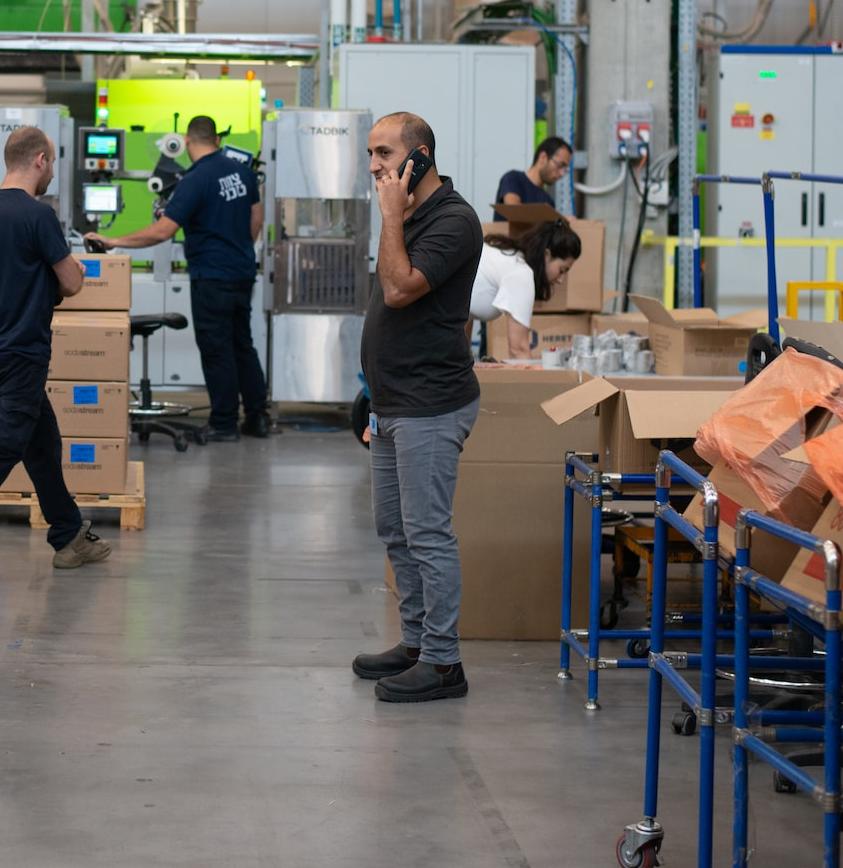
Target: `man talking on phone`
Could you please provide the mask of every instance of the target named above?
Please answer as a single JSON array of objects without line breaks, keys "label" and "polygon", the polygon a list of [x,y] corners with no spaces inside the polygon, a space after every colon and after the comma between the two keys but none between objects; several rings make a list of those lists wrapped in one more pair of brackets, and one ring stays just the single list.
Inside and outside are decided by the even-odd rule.
[{"label": "man talking on phone", "polygon": [[362,340],[362,365],[371,393],[370,442],[374,512],[377,534],[385,546],[396,577],[401,621],[401,642],[383,653],[358,655],[352,670],[361,678],[377,680],[375,695],[386,702],[414,702],[465,696],[468,686],[461,662],[457,627],[461,593],[459,551],[451,520],[459,456],[478,414],[479,388],[464,327],[468,317],[471,291],[482,249],[482,230],[474,210],[435,169],[435,135],[425,120],[411,113],[401,112],[380,118],[369,133],[368,148],[382,219],[375,284],[366,316]]}]

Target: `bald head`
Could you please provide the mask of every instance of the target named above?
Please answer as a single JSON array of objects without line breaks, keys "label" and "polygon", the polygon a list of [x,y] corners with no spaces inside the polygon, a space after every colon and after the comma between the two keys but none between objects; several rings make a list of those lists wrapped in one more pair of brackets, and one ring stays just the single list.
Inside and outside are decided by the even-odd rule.
[{"label": "bald head", "polygon": [[415,114],[407,112],[395,112],[382,117],[376,122],[375,127],[384,124],[395,124],[399,128],[401,141],[408,151],[423,146],[427,147],[430,159],[435,164],[435,136],[429,124],[422,118]]},{"label": "bald head", "polygon": [[5,145],[4,158],[7,172],[23,171],[33,168],[41,155],[49,162],[52,155],[52,145],[49,139],[43,131],[35,127],[27,126],[14,130],[10,135]]}]

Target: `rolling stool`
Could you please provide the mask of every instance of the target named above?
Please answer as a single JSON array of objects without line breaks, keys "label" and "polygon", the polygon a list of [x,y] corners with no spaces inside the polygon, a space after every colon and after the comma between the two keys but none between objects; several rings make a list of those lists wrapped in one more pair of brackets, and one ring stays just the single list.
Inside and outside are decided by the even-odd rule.
[{"label": "rolling stool", "polygon": [[147,442],[152,433],[165,434],[173,438],[175,449],[180,452],[186,451],[191,440],[201,446],[207,442],[205,434],[199,426],[171,418],[187,416],[192,409],[188,405],[159,401],[153,401],[148,369],[148,338],[162,327],[178,330],[186,328],[188,323],[186,317],[178,313],[156,314],[131,316],[131,337],[139,336],[143,338],[142,357],[143,370],[140,385],[140,401],[131,401],[129,408],[132,432],[138,433],[141,442]]}]

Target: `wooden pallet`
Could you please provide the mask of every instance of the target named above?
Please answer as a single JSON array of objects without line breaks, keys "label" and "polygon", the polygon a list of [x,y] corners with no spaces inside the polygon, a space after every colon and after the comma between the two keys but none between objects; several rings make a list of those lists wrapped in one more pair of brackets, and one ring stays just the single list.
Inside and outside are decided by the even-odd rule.
[{"label": "wooden pallet", "polygon": [[[145,525],[145,508],[146,504],[144,474],[144,465],[142,461],[130,461],[128,464],[126,493],[105,495],[85,494],[78,494],[73,497],[80,509],[103,508],[120,509],[120,528],[127,530],[143,530]],[[30,527],[37,529],[46,529],[48,525],[40,508],[37,496],[33,493],[0,492],[0,507],[9,506],[30,507]]]}]

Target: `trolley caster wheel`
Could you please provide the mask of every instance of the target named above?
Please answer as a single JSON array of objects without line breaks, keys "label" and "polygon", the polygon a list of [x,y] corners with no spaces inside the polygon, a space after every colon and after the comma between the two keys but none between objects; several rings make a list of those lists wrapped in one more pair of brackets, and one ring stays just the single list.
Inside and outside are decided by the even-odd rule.
[{"label": "trolley caster wheel", "polygon": [[794,794],[798,791],[798,787],[794,783],[777,771],[773,772],[773,783],[775,792],[782,793]]},{"label": "trolley caster wheel", "polygon": [[671,728],[676,735],[691,736],[695,733],[697,722],[696,715],[690,712],[678,712],[673,717],[671,723]]},{"label": "trolley caster wheel", "polygon": [[600,613],[600,628],[609,630],[613,629],[617,626],[618,620],[618,608],[615,600],[609,600],[601,606]]},{"label": "trolley caster wheel", "polygon": [[630,639],[627,644],[627,654],[630,658],[637,659],[643,659],[648,657],[650,650],[650,645],[648,641],[644,639]]},{"label": "trolley caster wheel", "polygon": [[188,441],[184,437],[180,435],[174,439],[174,446],[177,452],[186,452],[188,448]]},{"label": "trolley caster wheel", "polygon": [[146,431],[141,431],[138,433],[139,441],[142,442],[148,442],[150,439],[150,432]]},{"label": "trolley caster wheel", "polygon": [[618,840],[616,846],[616,857],[621,868],[655,868],[658,864],[658,846],[656,842],[648,842],[632,853],[628,852],[626,846],[626,835],[622,834]]}]

